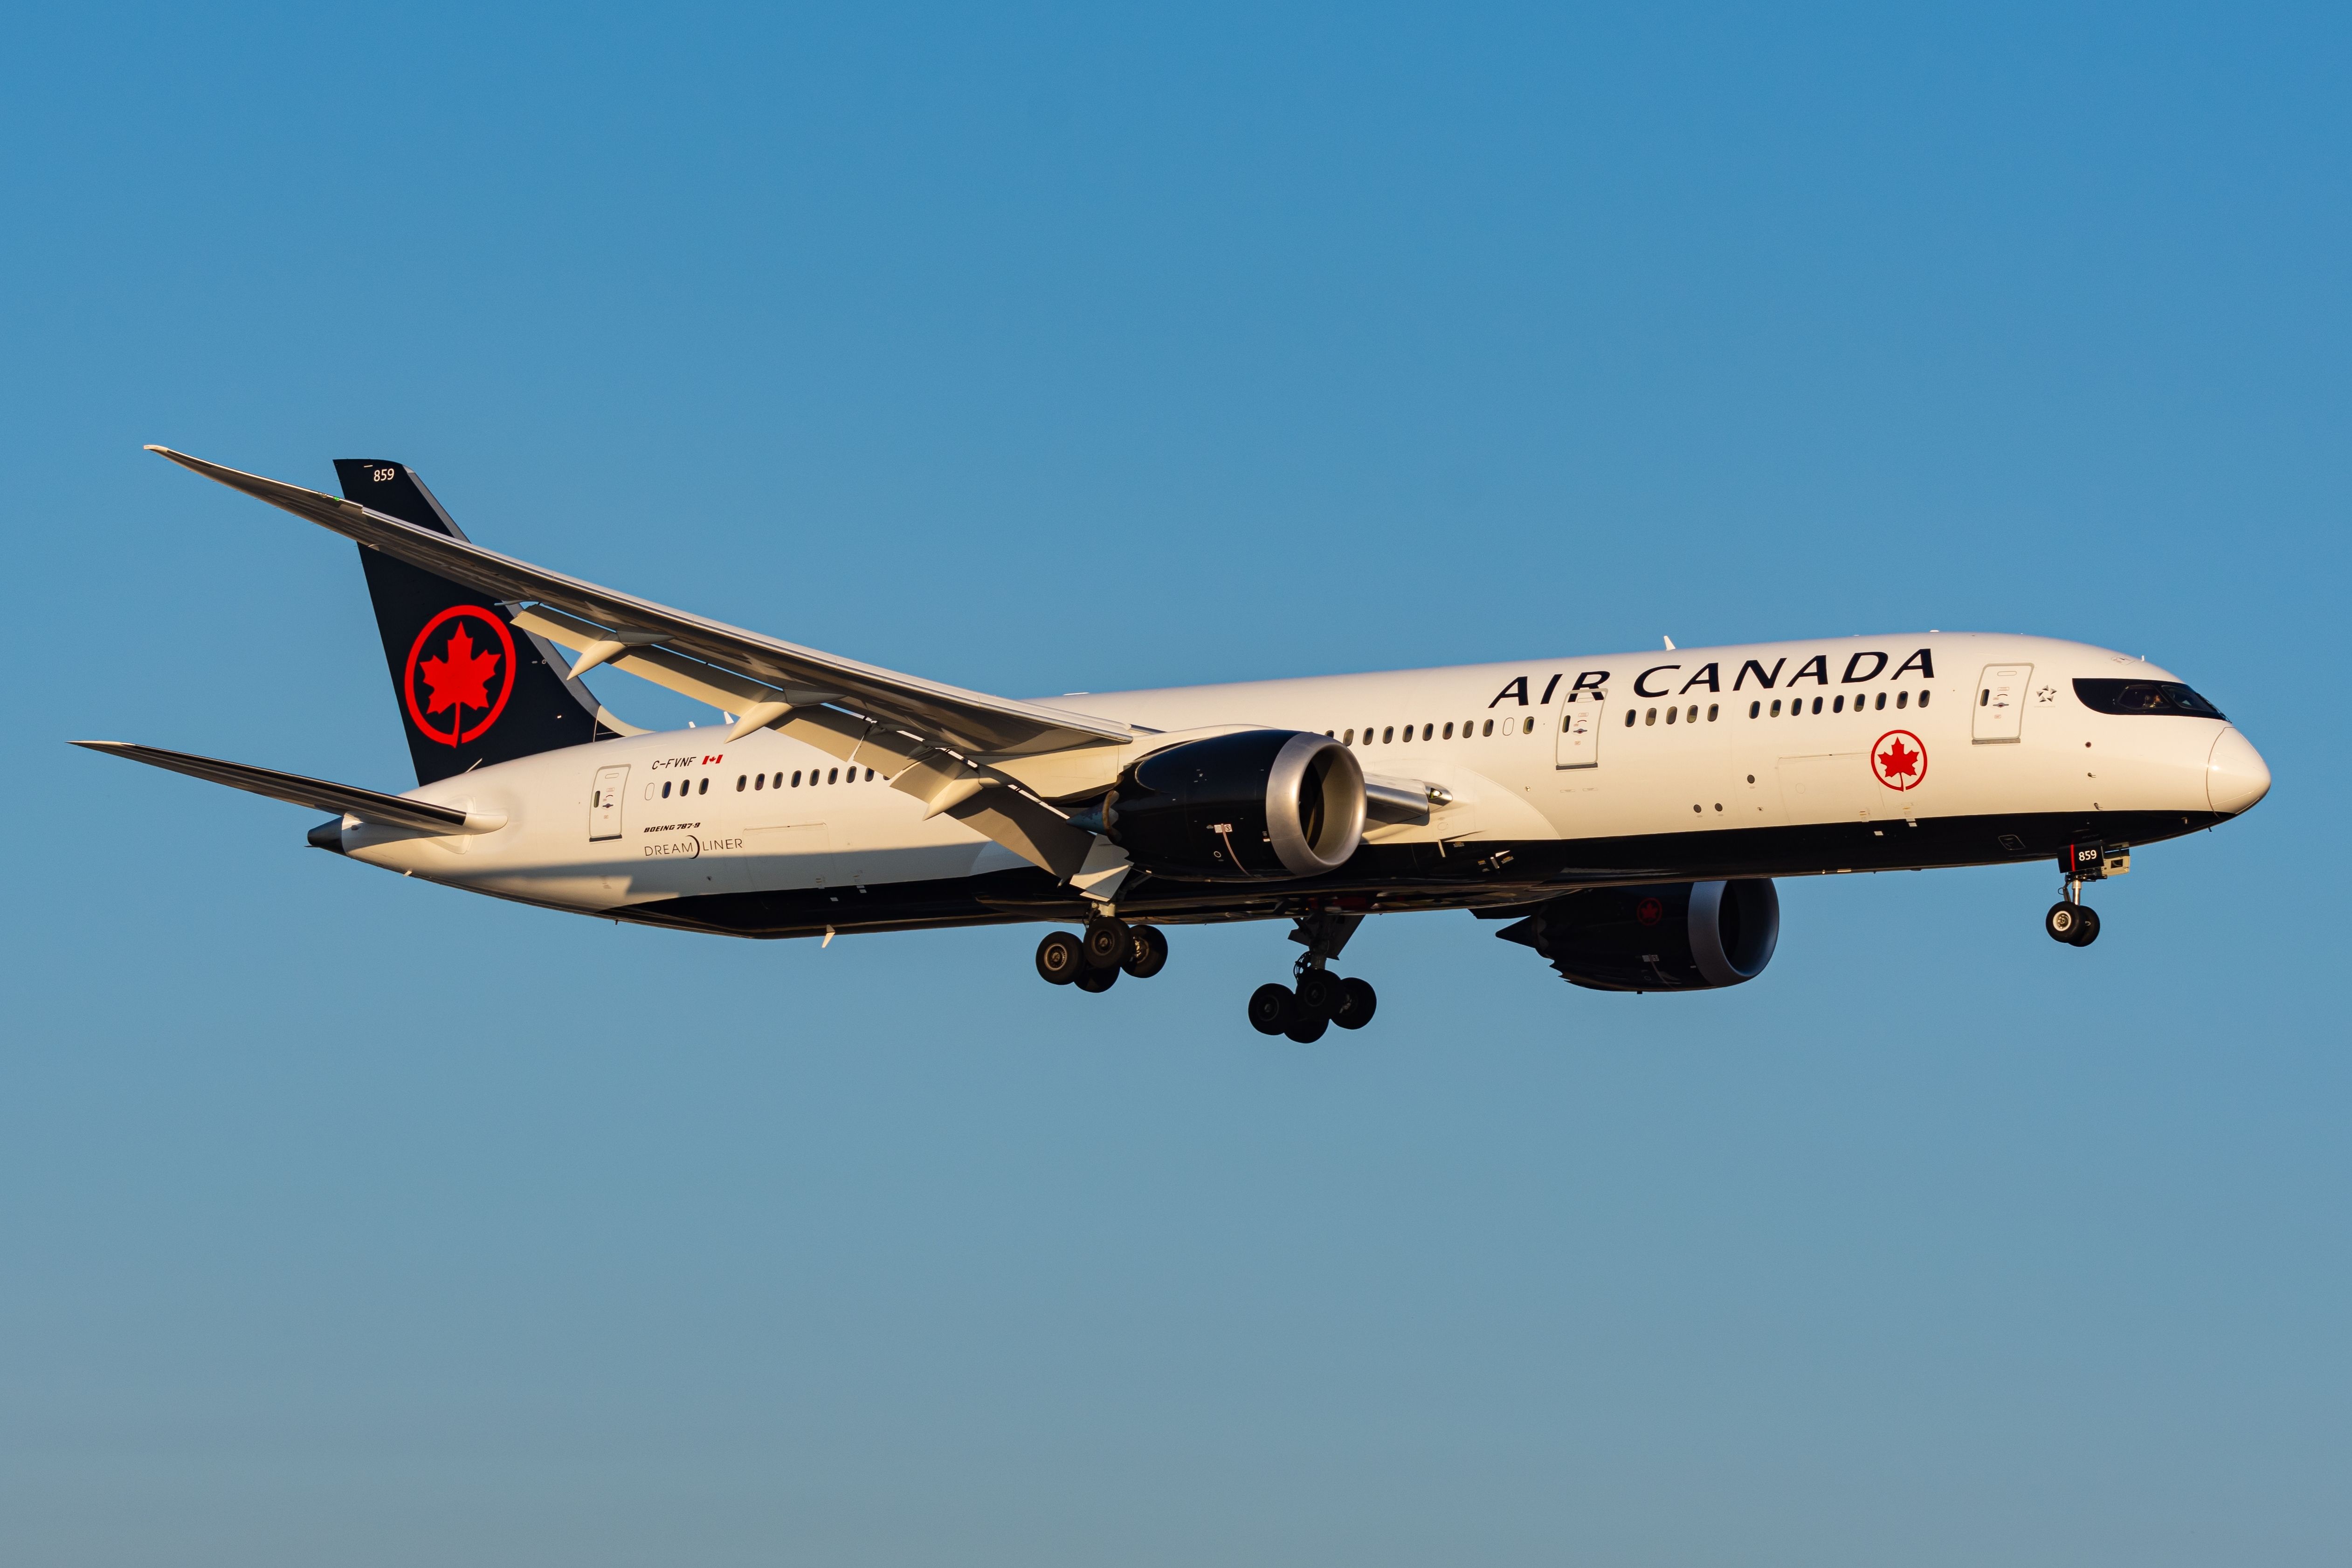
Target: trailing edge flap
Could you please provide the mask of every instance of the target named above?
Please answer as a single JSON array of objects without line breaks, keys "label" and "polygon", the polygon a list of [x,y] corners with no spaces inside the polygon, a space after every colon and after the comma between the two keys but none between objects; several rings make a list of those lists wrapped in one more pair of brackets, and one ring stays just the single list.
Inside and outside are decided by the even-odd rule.
[{"label": "trailing edge flap", "polygon": [[126,758],[288,803],[354,816],[364,821],[440,835],[491,832],[505,823],[504,816],[475,816],[463,810],[379,792],[239,763],[127,742],[77,740],[72,745]]},{"label": "trailing edge flap", "polygon": [[1127,742],[1134,732],[1123,723],[959,689],[781,641],[558,574],[321,492],[225,468],[155,445],[148,448],[194,471],[409,563],[509,602],[541,602],[613,630],[656,637],[661,646],[774,689],[778,697],[796,708],[829,703],[845,706],[969,755],[1016,756],[1103,741]]}]

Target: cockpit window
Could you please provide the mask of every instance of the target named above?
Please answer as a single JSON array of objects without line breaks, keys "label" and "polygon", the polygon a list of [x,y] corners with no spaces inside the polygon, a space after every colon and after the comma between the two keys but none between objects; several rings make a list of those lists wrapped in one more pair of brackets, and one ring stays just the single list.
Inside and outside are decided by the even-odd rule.
[{"label": "cockpit window", "polygon": [[2084,705],[2098,712],[2119,714],[2168,714],[2224,719],[2219,710],[2183,683],[2099,679],[2078,679],[2074,681],[2074,690]]}]

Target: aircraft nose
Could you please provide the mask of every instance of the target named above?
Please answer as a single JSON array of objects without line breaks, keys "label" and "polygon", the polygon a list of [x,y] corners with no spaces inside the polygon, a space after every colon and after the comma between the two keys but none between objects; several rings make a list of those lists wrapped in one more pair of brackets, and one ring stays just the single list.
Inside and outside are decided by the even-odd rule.
[{"label": "aircraft nose", "polygon": [[2264,797],[2272,784],[2272,773],[2255,748],[2233,727],[2228,727],[2216,739],[2208,760],[2206,776],[2209,803],[2213,810],[2229,816],[2243,812]]}]

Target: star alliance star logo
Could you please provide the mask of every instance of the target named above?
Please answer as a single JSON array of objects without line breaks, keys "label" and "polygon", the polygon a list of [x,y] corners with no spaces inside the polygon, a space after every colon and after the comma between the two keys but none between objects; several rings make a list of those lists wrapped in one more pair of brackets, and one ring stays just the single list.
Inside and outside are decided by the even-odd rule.
[{"label": "star alliance star logo", "polygon": [[2038,701],[2045,705],[2053,702],[2059,694],[2057,689],[2052,686],[2045,685],[2035,693]]}]

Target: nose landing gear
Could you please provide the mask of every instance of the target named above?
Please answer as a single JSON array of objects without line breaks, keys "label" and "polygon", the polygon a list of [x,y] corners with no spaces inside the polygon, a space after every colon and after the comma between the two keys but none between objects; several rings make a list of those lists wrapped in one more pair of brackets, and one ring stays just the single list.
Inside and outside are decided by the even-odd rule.
[{"label": "nose landing gear", "polygon": [[1356,1030],[1370,1022],[1378,1005],[1374,987],[1360,979],[1333,974],[1325,965],[1340,952],[1362,916],[1323,910],[1299,917],[1292,939],[1308,948],[1294,963],[1294,986],[1270,983],[1257,988],[1249,999],[1248,1016],[1253,1027],[1268,1036],[1281,1035],[1302,1044],[1319,1039],[1329,1026]]},{"label": "nose landing gear", "polygon": [[2071,844],[2060,859],[2065,875],[2063,897],[2045,912],[2044,931],[2056,942],[2085,948],[2095,941],[2101,929],[2098,912],[2080,900],[2084,884],[2104,879],[2111,863],[2127,870],[2128,854],[2112,857],[2102,844]]}]

